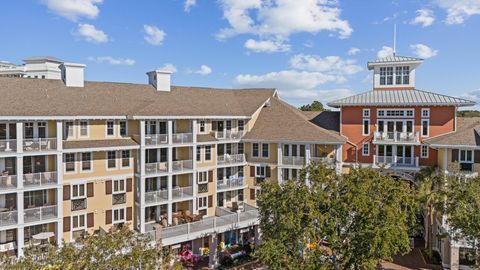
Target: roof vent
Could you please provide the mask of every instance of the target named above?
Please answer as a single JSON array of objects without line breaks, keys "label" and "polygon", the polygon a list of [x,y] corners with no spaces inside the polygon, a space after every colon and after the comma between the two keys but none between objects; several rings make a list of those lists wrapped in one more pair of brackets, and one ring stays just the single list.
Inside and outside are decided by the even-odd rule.
[{"label": "roof vent", "polygon": [[269,98],[265,103],[264,106],[265,107],[271,107],[271,102]]},{"label": "roof vent", "polygon": [[157,91],[171,92],[171,76],[172,72],[167,70],[155,70],[153,71],[147,72],[149,83],[150,85],[154,86]]},{"label": "roof vent", "polygon": [[67,87],[84,87],[84,70],[85,66],[84,64],[70,63],[64,63],[60,66],[62,79]]}]

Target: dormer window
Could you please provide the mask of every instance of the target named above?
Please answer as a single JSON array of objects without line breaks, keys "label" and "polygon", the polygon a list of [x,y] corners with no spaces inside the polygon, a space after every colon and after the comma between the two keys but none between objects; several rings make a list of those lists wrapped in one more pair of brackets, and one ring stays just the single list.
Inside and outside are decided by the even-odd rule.
[{"label": "dormer window", "polygon": [[399,85],[408,85],[409,83],[409,79],[410,67],[408,66],[398,66],[395,71],[396,75],[396,84]]},{"label": "dormer window", "polygon": [[393,85],[393,67],[381,67],[380,70],[380,85]]}]

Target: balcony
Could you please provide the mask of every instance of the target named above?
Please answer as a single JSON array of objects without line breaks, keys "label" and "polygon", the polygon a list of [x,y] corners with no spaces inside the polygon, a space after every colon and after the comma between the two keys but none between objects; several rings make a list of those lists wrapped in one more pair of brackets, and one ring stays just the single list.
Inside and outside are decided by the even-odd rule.
[{"label": "balcony", "polygon": [[218,131],[212,132],[214,136],[217,140],[239,140],[245,135],[245,131],[233,131],[225,130],[223,131]]},{"label": "balcony", "polygon": [[10,175],[7,173],[0,176],[0,189],[3,190],[16,189],[17,187],[17,176],[15,175]]},{"label": "balcony", "polygon": [[71,202],[71,211],[83,210],[87,208],[87,199],[85,198],[81,199],[72,199]]},{"label": "balcony", "polygon": [[56,138],[33,138],[31,139],[24,139],[23,143],[23,147],[25,152],[34,152],[51,151],[56,149],[57,147],[57,143]]},{"label": "balcony", "polygon": [[0,214],[0,227],[14,225],[18,223],[18,211],[14,211],[1,212]]},{"label": "balcony", "polygon": [[24,187],[39,187],[56,185],[57,183],[57,173],[55,172],[37,172],[39,173],[25,174],[24,173],[23,179]]},{"label": "balcony", "polygon": [[168,135],[166,134],[146,134],[145,137],[145,145],[147,146],[151,146],[164,145],[168,144]]},{"label": "balcony", "polygon": [[49,220],[57,218],[57,208],[56,204],[51,206],[45,206],[26,209],[24,211],[24,222],[27,223]]},{"label": "balcony", "polygon": [[172,164],[172,168],[173,172],[178,172],[192,170],[193,168],[193,161],[191,160],[180,160],[176,161],[173,161]]},{"label": "balcony", "polygon": [[168,166],[167,162],[156,162],[154,163],[146,163],[145,166],[145,171],[146,175],[153,175],[157,174],[164,173],[168,172]]},{"label": "balcony", "polygon": [[306,162],[306,161],[305,157],[293,156],[283,156],[282,159],[282,165],[295,166],[305,166]]},{"label": "balcony", "polygon": [[16,152],[17,147],[16,143],[17,143],[15,139],[3,139],[1,140],[0,141],[0,153],[5,152]]},{"label": "balcony", "polygon": [[158,203],[169,200],[168,199],[168,190],[162,190],[158,191],[154,191],[146,192],[145,195],[145,203],[149,204],[154,203]]},{"label": "balcony", "polygon": [[336,161],[335,158],[323,157],[311,157],[311,162],[312,162],[317,165],[322,164],[326,167],[329,168],[335,168]]},{"label": "balcony", "polygon": [[119,193],[117,194],[113,194],[112,197],[112,205],[125,204],[126,202],[126,193]]},{"label": "balcony", "polygon": [[374,138],[373,142],[376,143],[387,144],[391,143],[392,144],[420,144],[419,136],[419,132],[414,133],[412,132],[375,132],[374,134]]},{"label": "balcony", "polygon": [[193,134],[191,133],[174,133],[176,134],[172,134],[172,143],[175,144],[186,144],[193,143]]},{"label": "balcony", "polygon": [[407,168],[419,169],[419,161],[418,157],[408,157],[386,156],[378,156],[374,155],[374,165],[378,167],[382,167],[387,169],[390,168],[402,168],[409,169]]},{"label": "balcony", "polygon": [[217,159],[217,164],[220,165],[231,165],[245,163],[245,154],[223,154],[225,155],[218,156]]},{"label": "balcony", "polygon": [[193,195],[193,188],[192,186],[186,187],[180,187],[176,186],[178,187],[173,187],[172,192],[172,199],[176,200],[181,199],[190,199]]},{"label": "balcony", "polygon": [[198,189],[197,191],[199,194],[204,193],[208,193],[208,184],[198,184]]},{"label": "balcony", "polygon": [[244,178],[244,177],[235,178],[231,177],[222,181],[217,181],[217,191],[231,190],[238,189],[242,189],[246,186],[246,182]]}]

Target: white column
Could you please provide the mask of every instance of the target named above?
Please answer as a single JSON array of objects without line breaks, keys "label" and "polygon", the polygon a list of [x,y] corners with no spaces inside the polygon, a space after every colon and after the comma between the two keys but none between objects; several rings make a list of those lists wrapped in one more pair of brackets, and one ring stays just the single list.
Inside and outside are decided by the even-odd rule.
[{"label": "white column", "polygon": [[213,269],[217,263],[217,253],[218,237],[217,233],[214,233],[209,236],[209,267]]},{"label": "white column", "polygon": [[450,270],[459,270],[459,247],[454,244],[453,240],[451,240],[452,244],[452,245],[450,249]]},{"label": "white column", "polygon": [[[20,258],[24,256],[24,250],[23,252],[24,244],[24,228],[25,227],[21,226],[17,228],[17,257]],[[23,198],[22,199],[23,201]]]},{"label": "white column", "polygon": [[194,214],[198,214],[197,199],[198,188],[197,179],[197,174],[195,170],[192,175],[192,179],[193,195],[194,196],[193,203],[193,212]]},{"label": "white column", "polygon": [[172,224],[172,202],[169,202],[167,205],[167,218],[168,224]]},{"label": "white column", "polygon": [[195,118],[194,121],[193,119],[191,123],[192,125],[192,129],[193,143],[196,143],[197,141],[196,135],[197,133],[197,121]]},{"label": "white column", "polygon": [[63,150],[63,122],[61,121],[56,121],[56,138],[57,150],[59,151]]},{"label": "white column", "polygon": [[167,184],[168,196],[168,200],[171,201],[173,197],[172,191],[173,187],[173,179],[172,179],[173,177],[170,173],[167,177]]},{"label": "white column", "polygon": [[145,131],[145,120],[140,120],[140,146],[143,148],[145,145],[145,136],[146,132]]},{"label": "white column", "polygon": [[173,122],[172,120],[168,120],[167,123],[167,127],[168,143],[171,144],[172,144],[173,128]]},{"label": "white column", "polygon": [[342,173],[343,161],[342,157],[343,147],[340,143],[339,145],[336,145],[335,150],[336,158],[335,156],[336,162],[336,172],[337,174],[341,174]]},{"label": "white column", "polygon": [[[143,204],[140,204],[139,208],[140,210],[140,216],[139,229],[141,233],[145,233],[145,208]],[[144,195],[144,192],[140,192],[143,193]]]},{"label": "white column", "polygon": [[[22,189],[23,187],[23,156],[17,156],[16,159],[16,163],[17,173],[16,171],[17,179],[17,187],[18,189]],[[23,199],[22,197],[22,201],[23,203]]]},{"label": "white column", "polygon": [[172,173],[173,169],[173,151],[176,149],[172,147],[168,147],[167,150],[167,162],[168,172],[171,173]]},{"label": "white column", "polygon": [[444,152],[443,163],[442,169],[443,169],[445,174],[448,174],[448,155],[449,149],[447,148],[443,148]]},{"label": "white column", "polygon": [[307,167],[310,163],[311,157],[311,146],[310,144],[306,144],[305,147],[305,160]]},{"label": "white column", "polygon": [[23,122],[17,122],[16,125],[16,134],[17,138],[16,139],[17,149],[17,153],[23,153]]},{"label": "white column", "polygon": [[277,180],[279,184],[282,184],[284,180],[282,174],[282,170],[279,165],[283,164],[282,163],[282,156],[283,156],[282,152],[283,148],[283,144],[279,143],[277,145]]},{"label": "white column", "polygon": [[24,253],[23,254],[24,240],[24,193],[23,191],[19,191],[18,193],[17,191],[17,204],[18,220],[17,239],[18,257],[22,257]]}]

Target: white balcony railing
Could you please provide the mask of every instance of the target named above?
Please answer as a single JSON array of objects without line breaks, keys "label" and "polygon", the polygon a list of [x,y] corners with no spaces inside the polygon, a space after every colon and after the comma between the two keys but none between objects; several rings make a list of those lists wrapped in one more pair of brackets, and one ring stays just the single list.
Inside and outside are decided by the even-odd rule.
[{"label": "white balcony railing", "polygon": [[376,166],[387,167],[385,168],[392,167],[419,167],[419,161],[418,157],[408,157],[386,156],[378,156],[374,155],[374,163]]},{"label": "white balcony railing", "polygon": [[6,226],[13,225],[17,224],[18,220],[18,211],[9,211],[5,212],[1,212],[0,215],[0,227],[2,226]]},{"label": "white balcony railing", "polygon": [[172,190],[172,199],[178,199],[189,198],[193,196],[193,187],[191,186],[187,187],[174,187]]},{"label": "white balcony railing", "polygon": [[57,217],[57,208],[56,204],[51,206],[46,206],[33,208],[25,209],[24,212],[24,222],[27,223],[41,221],[58,218]]},{"label": "white balcony railing", "polygon": [[245,131],[235,131],[225,130],[223,131],[217,131],[213,132],[216,139],[221,140],[239,140],[245,135]]},{"label": "white balcony railing", "polygon": [[413,133],[415,132],[375,132],[374,135],[374,142],[384,142],[405,143],[418,143],[420,142],[419,137],[419,132]]},{"label": "white balcony railing", "polygon": [[328,167],[335,166],[336,161],[335,158],[323,157],[311,157],[310,159],[313,163],[318,164],[322,164]]},{"label": "white balcony railing", "polygon": [[192,143],[193,141],[193,134],[191,133],[174,133],[176,134],[172,134],[172,142],[175,144],[185,144]]},{"label": "white balcony railing", "polygon": [[148,175],[163,173],[167,172],[168,170],[168,166],[167,162],[158,162],[154,163],[146,163],[145,166],[145,173]]},{"label": "white balcony railing", "polygon": [[145,145],[149,146],[153,146],[158,145],[168,144],[168,135],[166,134],[146,134],[145,137]]},{"label": "white balcony railing", "polygon": [[172,164],[172,170],[175,172],[181,171],[192,170],[193,168],[193,161],[191,160],[181,160],[177,161],[173,161]]},{"label": "white balcony railing", "polygon": [[217,164],[220,165],[230,164],[243,163],[245,162],[245,155],[243,154],[225,154],[223,155],[217,156]]},{"label": "white balcony railing", "polygon": [[15,189],[17,186],[17,176],[15,175],[1,175],[0,178],[0,189],[4,190],[9,189]]},{"label": "white balcony railing", "polygon": [[244,177],[235,178],[231,177],[227,178],[229,179],[218,180],[217,183],[217,191],[225,190],[229,189],[242,188],[246,185],[246,181],[245,181]]},{"label": "white balcony railing", "polygon": [[159,191],[154,191],[146,192],[145,195],[145,202],[148,203],[159,203],[163,201],[167,201],[168,199],[168,190],[161,190]]},{"label": "white balcony railing", "polygon": [[25,187],[30,187],[47,186],[56,185],[57,183],[57,173],[55,172],[38,172],[40,173],[24,174],[23,178],[23,182]]},{"label": "white balcony railing", "polygon": [[17,148],[16,141],[15,139],[11,139],[5,140],[7,139],[4,139],[0,140],[0,152],[15,152]]},{"label": "white balcony railing", "polygon": [[55,138],[34,138],[32,139],[24,139],[23,144],[24,151],[29,152],[33,152],[48,151],[55,150],[57,146],[57,142]]},{"label": "white balcony railing", "polygon": [[283,156],[282,159],[282,165],[302,166],[304,166],[306,161],[305,158],[306,157],[287,156]]}]

